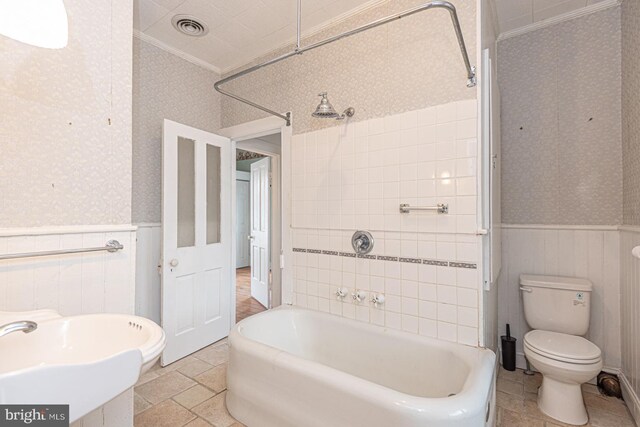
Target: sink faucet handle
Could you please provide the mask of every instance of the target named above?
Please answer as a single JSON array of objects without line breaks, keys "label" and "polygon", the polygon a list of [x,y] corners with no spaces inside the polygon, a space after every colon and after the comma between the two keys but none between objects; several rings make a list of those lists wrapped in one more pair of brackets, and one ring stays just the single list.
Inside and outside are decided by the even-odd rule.
[{"label": "sink faucet handle", "polygon": [[21,331],[25,333],[29,333],[35,331],[38,327],[37,323],[32,321],[26,320],[18,321],[13,322],[0,326],[0,337],[4,336],[11,333]]}]

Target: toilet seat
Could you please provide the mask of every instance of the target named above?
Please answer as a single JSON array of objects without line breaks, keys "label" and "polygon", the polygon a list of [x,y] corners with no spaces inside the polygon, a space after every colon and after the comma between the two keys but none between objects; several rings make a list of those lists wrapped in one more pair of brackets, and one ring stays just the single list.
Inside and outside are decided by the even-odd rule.
[{"label": "toilet seat", "polygon": [[526,334],[524,338],[524,344],[527,349],[541,356],[557,361],[572,364],[586,365],[599,363],[601,360],[601,350],[594,344],[582,337],[554,332],[539,330],[533,330]]}]

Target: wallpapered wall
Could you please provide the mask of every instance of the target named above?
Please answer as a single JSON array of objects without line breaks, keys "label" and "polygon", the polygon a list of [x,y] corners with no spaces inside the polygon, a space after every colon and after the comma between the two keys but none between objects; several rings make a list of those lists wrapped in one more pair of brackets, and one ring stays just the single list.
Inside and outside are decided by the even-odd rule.
[{"label": "wallpapered wall", "polygon": [[0,37],[0,106],[3,130],[0,137],[0,227],[22,227],[60,225],[125,224],[131,221],[131,64],[132,1],[87,0],[80,2],[66,2],[70,30],[68,46],[64,49],[52,50],[29,46],[5,37]]},{"label": "wallpapered wall", "polygon": [[160,222],[161,216],[161,147],[163,119],[168,119],[201,129],[213,132],[220,128],[220,96],[212,87],[219,78],[218,74],[193,64],[134,37],[133,42],[134,53],[133,146],[133,223]]},{"label": "wallpapered wall", "polygon": [[640,2],[631,0],[625,0],[622,4],[622,110],[623,162],[623,204],[624,224],[640,225],[640,89],[640,64],[638,60],[640,56]]},{"label": "wallpapered wall", "polygon": [[[448,12],[444,10],[430,10],[401,20],[289,59],[224,86],[234,92],[279,111],[293,111],[295,134],[337,125],[334,120],[313,119],[311,115],[319,101],[318,93],[328,91],[331,102],[340,111],[351,105],[357,110],[353,122],[476,97],[476,90],[466,87],[466,73]],[[388,15],[422,4],[423,0],[393,0],[368,10],[304,40],[303,46]],[[471,62],[475,63],[476,29],[475,1],[455,1]],[[226,127],[264,117],[264,113],[225,97],[222,101],[222,126]],[[287,47],[258,60],[251,65],[290,51],[293,47]]]},{"label": "wallpapered wall", "polygon": [[[620,224],[622,220],[621,100],[620,7],[616,7],[505,40],[499,43],[499,79],[502,103],[502,205],[503,223],[528,224]],[[637,60],[637,55],[631,55],[629,61]]]}]

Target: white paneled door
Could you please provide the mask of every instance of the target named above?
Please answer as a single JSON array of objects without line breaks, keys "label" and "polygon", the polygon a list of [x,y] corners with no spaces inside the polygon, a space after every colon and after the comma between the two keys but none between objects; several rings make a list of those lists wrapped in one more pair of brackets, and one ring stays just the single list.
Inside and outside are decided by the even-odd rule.
[{"label": "white paneled door", "polygon": [[250,181],[251,191],[251,216],[250,225],[251,233],[249,237],[250,243],[251,269],[251,296],[269,309],[270,260],[270,158],[266,157],[256,162],[251,164],[251,177]]},{"label": "white paneled door", "polygon": [[170,121],[165,119],[163,133],[162,268],[162,325],[167,336],[167,345],[162,357],[162,365],[165,366],[228,335],[230,327],[231,253],[231,143],[229,139]]}]

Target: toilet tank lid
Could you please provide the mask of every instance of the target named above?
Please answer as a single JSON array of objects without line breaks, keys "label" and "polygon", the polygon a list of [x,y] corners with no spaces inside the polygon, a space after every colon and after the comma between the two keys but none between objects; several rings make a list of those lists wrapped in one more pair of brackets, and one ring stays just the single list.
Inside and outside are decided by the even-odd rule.
[{"label": "toilet tank lid", "polygon": [[588,292],[592,292],[592,284],[589,280],[581,278],[557,276],[529,275],[520,275],[520,284],[524,286],[535,287],[539,287],[559,289],[579,291]]}]

